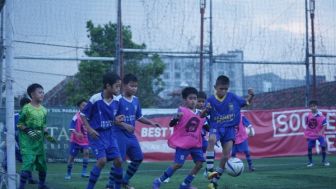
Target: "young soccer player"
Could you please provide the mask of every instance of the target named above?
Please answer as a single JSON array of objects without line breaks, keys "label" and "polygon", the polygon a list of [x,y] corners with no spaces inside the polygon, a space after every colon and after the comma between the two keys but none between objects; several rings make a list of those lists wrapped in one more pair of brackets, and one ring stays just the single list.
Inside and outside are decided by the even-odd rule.
[{"label": "young soccer player", "polygon": [[103,75],[103,91],[92,96],[87,104],[81,112],[82,119],[88,132],[89,144],[97,159],[96,164],[91,171],[88,184],[86,189],[93,189],[99,177],[101,172],[107,161],[113,161],[115,182],[114,189],[120,189],[122,182],[122,162],[118,148],[117,143],[112,131],[112,127],[115,127],[123,122],[123,116],[117,114],[119,103],[115,95],[118,95],[120,91],[121,81],[119,75],[109,72]]},{"label": "young soccer player", "polygon": [[[202,91],[199,91],[197,98],[197,100],[196,109],[201,110],[205,109],[205,104],[207,97],[206,93]],[[206,153],[206,150],[208,146],[208,141],[206,137],[207,135],[208,130],[209,132],[209,128],[207,127],[203,127],[202,132],[202,147],[203,153]]]},{"label": "young soccer player", "polygon": [[184,102],[184,106],[179,107],[178,112],[171,121],[169,125],[174,127],[174,131],[172,136],[168,140],[168,144],[171,148],[175,148],[175,160],[174,164],[169,167],[161,176],[153,181],[152,188],[154,189],[158,189],[164,180],[173,175],[176,170],[180,169],[183,165],[186,159],[190,154],[196,164],[178,188],[182,189],[195,189],[190,185],[195,176],[202,167],[204,160],[202,149],[202,140],[201,131],[205,123],[205,119],[200,117],[197,112],[195,107],[197,102],[197,97],[198,93],[196,88],[191,87],[187,87],[182,90],[182,95]]},{"label": "young soccer player", "polygon": [[[15,142],[16,140],[15,149],[15,157],[18,162],[22,163],[22,157],[20,152],[18,134],[19,136],[19,132],[17,126],[19,119],[19,113],[15,113],[14,115],[15,123],[14,125],[15,129]],[[20,108],[21,110],[24,106],[25,105],[30,103],[31,101],[29,98],[25,97],[23,97],[20,101]],[[32,178],[32,174],[29,170],[28,175],[28,184],[37,184],[37,181]],[[6,172],[7,170],[7,157],[6,153],[5,154],[4,159],[2,163],[3,168]],[[6,151],[6,145],[5,146],[4,151],[5,153]],[[4,130],[4,131],[6,135],[6,127]]]},{"label": "young soccer player", "polygon": [[[215,150],[214,148],[217,142],[217,138],[216,129],[213,127],[209,126],[208,130],[209,134],[208,135],[208,140],[205,139],[205,137],[203,137],[203,152],[205,153],[206,163],[206,167],[204,172],[204,176],[207,177],[213,172],[214,172],[214,166],[215,154]],[[198,109],[202,110],[206,109],[206,106],[205,105],[207,97],[205,93],[200,92],[198,98]],[[206,132],[205,127],[203,130],[203,136],[205,136]],[[209,125],[209,121],[208,120],[208,125]],[[209,117],[208,115],[207,120]]]},{"label": "young soccer player", "polygon": [[[231,155],[232,157],[236,157],[236,155],[238,152],[242,152],[245,154],[249,169],[250,172],[256,171],[252,163],[252,161],[249,150],[248,143],[248,138],[249,136],[253,136],[253,129],[252,125],[248,119],[241,113],[241,117],[239,125],[236,128],[236,138],[232,151]],[[247,128],[249,132],[247,134],[246,129]]]},{"label": "young soccer player", "polygon": [[314,165],[312,159],[312,150],[315,146],[316,145],[316,141],[319,141],[321,149],[322,149],[322,164],[325,166],[330,166],[330,164],[326,159],[326,150],[327,144],[325,139],[325,135],[324,133],[327,123],[326,119],[320,111],[318,111],[318,103],[316,100],[312,100],[309,102],[309,106],[311,110],[311,111],[306,119],[306,128],[304,132],[304,135],[307,140],[308,146],[308,162],[307,167],[311,167]]},{"label": "young soccer player", "polygon": [[[119,110],[117,114],[124,115],[124,122],[132,126],[134,129],[130,132],[121,127],[113,127],[113,132],[116,137],[120,153],[123,161],[126,161],[126,155],[130,160],[131,162],[128,166],[127,170],[123,179],[123,187],[127,189],[134,188],[129,185],[129,182],[133,175],[135,174],[143,160],[143,154],[139,142],[134,133],[135,125],[136,121],[155,127],[161,127],[160,124],[152,122],[152,121],[142,116],[142,112],[139,100],[135,95],[137,91],[138,87],[138,80],[136,76],[132,74],[128,74],[124,76],[122,84],[123,86],[123,93],[119,100]],[[114,181],[110,179],[110,185],[112,185]]]},{"label": "young soccer player", "polygon": [[216,134],[222,146],[222,156],[219,167],[215,172],[209,173],[209,178],[211,182],[207,188],[212,189],[217,188],[217,182],[224,171],[226,161],[227,161],[231,154],[232,147],[235,140],[235,127],[238,126],[240,119],[240,114],[241,108],[251,103],[254,95],[252,88],[248,90],[248,96],[246,100],[238,96],[233,93],[228,91],[230,85],[230,81],[227,76],[221,75],[216,80],[215,87],[215,94],[211,96],[207,99],[206,108],[201,114],[202,118],[208,115],[210,116],[209,121],[211,137]]},{"label": "young soccer player", "polygon": [[67,173],[65,177],[66,181],[71,179],[71,171],[73,166],[74,160],[74,158],[78,155],[79,151],[83,151],[83,164],[81,176],[84,177],[90,177],[87,173],[87,166],[88,164],[89,154],[88,137],[86,127],[85,127],[80,115],[80,112],[83,110],[87,103],[86,100],[82,99],[78,101],[77,106],[79,110],[74,116],[71,122],[70,127],[71,136],[70,139],[70,148],[69,152],[70,154],[68,158],[67,167]]},{"label": "young soccer player", "polygon": [[48,134],[46,127],[46,120],[47,110],[41,104],[44,98],[44,92],[43,88],[40,84],[34,83],[27,88],[27,92],[30,98],[31,98],[31,102],[23,107],[20,113],[19,121],[17,126],[19,129],[19,141],[22,158],[23,163],[21,169],[20,182],[19,189],[23,189],[25,186],[28,177],[34,166],[39,173],[39,178],[38,189],[49,189],[45,184],[47,167],[46,162],[46,157],[44,145],[44,138],[51,142],[55,143],[57,141]]},{"label": "young soccer player", "polygon": [[[206,125],[208,126],[202,128],[202,148],[204,155],[206,158],[206,160],[208,160],[206,152],[207,152],[208,146],[208,141],[207,136],[209,131],[209,127],[207,123]],[[199,91],[197,98],[196,110],[197,109],[201,111],[201,110],[205,109],[205,104],[207,97],[206,93],[202,91]],[[207,177],[208,173],[207,168],[206,166],[204,173],[204,176]],[[212,164],[213,166],[214,157],[212,157]],[[206,161],[207,164],[211,162]]]}]

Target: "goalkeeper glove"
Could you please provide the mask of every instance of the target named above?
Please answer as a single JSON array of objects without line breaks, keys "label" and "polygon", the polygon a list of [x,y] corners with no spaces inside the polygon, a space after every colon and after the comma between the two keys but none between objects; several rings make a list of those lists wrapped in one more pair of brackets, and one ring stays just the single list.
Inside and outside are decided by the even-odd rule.
[{"label": "goalkeeper glove", "polygon": [[31,129],[32,128],[27,128],[26,126],[26,128],[22,130],[31,138],[35,140],[39,140],[41,138],[40,133],[36,131]]},{"label": "goalkeeper glove", "polygon": [[44,132],[44,133],[46,140],[50,142],[51,143],[56,144],[57,142],[57,140],[53,137],[51,135],[50,136],[48,132]]}]

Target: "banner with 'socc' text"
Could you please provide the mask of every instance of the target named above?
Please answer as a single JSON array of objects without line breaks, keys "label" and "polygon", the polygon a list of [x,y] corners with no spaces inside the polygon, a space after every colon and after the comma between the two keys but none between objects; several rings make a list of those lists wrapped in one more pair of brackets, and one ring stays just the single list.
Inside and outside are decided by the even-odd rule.
[{"label": "banner with 'socc' text", "polygon": [[[307,154],[307,142],[303,135],[303,132],[306,126],[306,117],[311,110],[303,108],[298,108],[294,109],[285,109],[263,110],[244,111],[244,115],[250,120],[255,130],[256,134],[248,139],[250,151],[253,157],[269,157],[284,156],[303,155]],[[146,161],[158,161],[173,160],[175,150],[168,147],[167,140],[173,132],[173,128],[169,127],[168,126],[171,116],[168,115],[151,118],[152,120],[161,124],[163,128],[156,128],[137,122],[136,125],[136,134],[140,142],[141,147],[144,153]],[[323,113],[327,120],[326,133],[327,150],[332,153],[336,153],[336,109],[322,108],[319,110]],[[221,153],[221,147],[219,145],[215,147],[218,157]],[[320,148],[315,148],[318,153]]]}]

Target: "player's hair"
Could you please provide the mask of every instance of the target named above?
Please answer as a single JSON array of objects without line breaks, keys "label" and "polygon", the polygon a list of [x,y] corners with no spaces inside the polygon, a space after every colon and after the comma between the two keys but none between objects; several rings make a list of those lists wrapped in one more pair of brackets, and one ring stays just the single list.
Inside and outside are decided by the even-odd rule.
[{"label": "player's hair", "polygon": [[185,87],[182,91],[182,97],[183,99],[187,99],[187,97],[191,94],[195,94],[197,97],[198,93],[198,92],[196,88],[192,87]]},{"label": "player's hair", "polygon": [[218,85],[226,85],[230,84],[230,82],[229,77],[228,77],[224,75],[221,75],[217,77],[215,85],[217,86]]},{"label": "player's hair", "polygon": [[199,91],[197,97],[198,98],[206,99],[207,97],[206,93],[203,91]]},{"label": "player's hair", "polygon": [[316,100],[310,100],[309,102],[309,106],[314,105],[318,105],[318,101]]},{"label": "player's hair", "polygon": [[35,90],[39,88],[42,89],[44,88],[40,85],[41,84],[35,83],[30,85],[29,85],[27,89],[27,94],[28,94],[31,99],[32,97],[31,95],[34,91],[35,93]]},{"label": "player's hair", "polygon": [[22,108],[27,104],[31,102],[31,101],[28,97],[24,97],[20,99],[20,108]]},{"label": "player's hair", "polygon": [[79,99],[81,100],[77,101],[76,105],[78,106],[76,107],[80,107],[80,106],[83,102],[87,102],[87,100],[85,99]]},{"label": "player's hair", "polygon": [[136,76],[132,74],[126,74],[123,79],[123,84],[127,84],[126,85],[131,82],[138,82],[138,80]]},{"label": "player's hair", "polygon": [[115,74],[117,73],[110,72],[108,72],[104,74],[103,77],[103,88],[105,89],[107,84],[111,85],[111,86],[117,82],[119,80],[121,80],[119,76],[120,75]]}]

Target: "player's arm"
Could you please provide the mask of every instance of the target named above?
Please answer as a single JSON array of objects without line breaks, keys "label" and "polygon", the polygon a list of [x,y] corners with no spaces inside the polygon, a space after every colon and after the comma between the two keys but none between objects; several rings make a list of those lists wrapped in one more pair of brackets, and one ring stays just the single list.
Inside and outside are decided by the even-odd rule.
[{"label": "player's arm", "polygon": [[325,118],[322,123],[322,127],[323,126],[319,133],[318,134],[319,136],[323,136],[324,133],[326,129],[327,124],[327,120]]},{"label": "player's arm", "polygon": [[58,143],[57,142],[56,138],[55,138],[48,133],[47,128],[45,128],[44,131],[44,135],[46,140],[50,142],[56,144],[54,143]]},{"label": "player's arm", "polygon": [[80,116],[81,114],[81,118],[83,122],[85,127],[90,135],[95,139],[99,137],[99,136],[98,132],[91,127],[88,121],[86,116],[85,115],[81,113]]},{"label": "player's arm", "polygon": [[113,124],[116,126],[120,127],[131,133],[135,132],[134,131],[134,127],[131,125],[124,122],[124,120],[125,116],[123,115],[117,115],[115,118],[115,120]]},{"label": "player's arm", "polygon": [[248,91],[248,95],[246,99],[246,103],[247,105],[251,105],[255,94],[254,95],[254,90],[251,88],[249,88]]},{"label": "player's arm", "polygon": [[99,137],[99,133],[91,127],[88,121],[93,113],[94,109],[95,109],[93,104],[94,102],[94,101],[91,96],[91,98],[87,104],[81,112],[80,110],[80,116],[83,122],[84,126],[87,130],[88,134],[93,138],[95,139]]},{"label": "player's arm", "polygon": [[253,136],[255,135],[255,131],[250,121],[244,116],[242,116],[242,121],[243,125],[247,128],[246,129],[248,136]]},{"label": "player's arm", "polygon": [[205,105],[207,106],[202,110],[201,110],[199,114],[201,118],[204,118],[208,116],[211,109],[211,105],[209,102]]},{"label": "player's arm", "polygon": [[169,126],[172,127],[173,127],[178,124],[179,121],[183,115],[183,114],[180,110],[179,108],[178,111],[176,114],[175,113],[169,123]]},{"label": "player's arm", "polygon": [[208,133],[210,130],[210,126],[207,121],[206,121],[203,126],[203,127]]},{"label": "player's arm", "polygon": [[161,127],[161,125],[159,123],[155,122],[152,121],[144,117],[141,117],[137,120],[144,124],[150,125],[154,127]]},{"label": "player's arm", "polygon": [[52,136],[48,133],[47,126],[47,110],[45,110],[45,114],[43,118],[43,134],[46,140],[50,142],[55,144],[56,142],[57,144],[57,140]]},{"label": "player's arm", "polygon": [[32,139],[35,140],[39,140],[41,137],[40,133],[39,133],[36,131],[26,126],[25,124],[27,116],[27,108],[23,108],[20,112],[19,121],[17,127],[26,134]]},{"label": "player's arm", "polygon": [[69,131],[75,135],[80,139],[84,138],[83,137],[83,134],[80,132],[76,131],[76,125],[78,124],[80,117],[77,117],[77,114],[76,114],[71,121],[69,128]]}]

